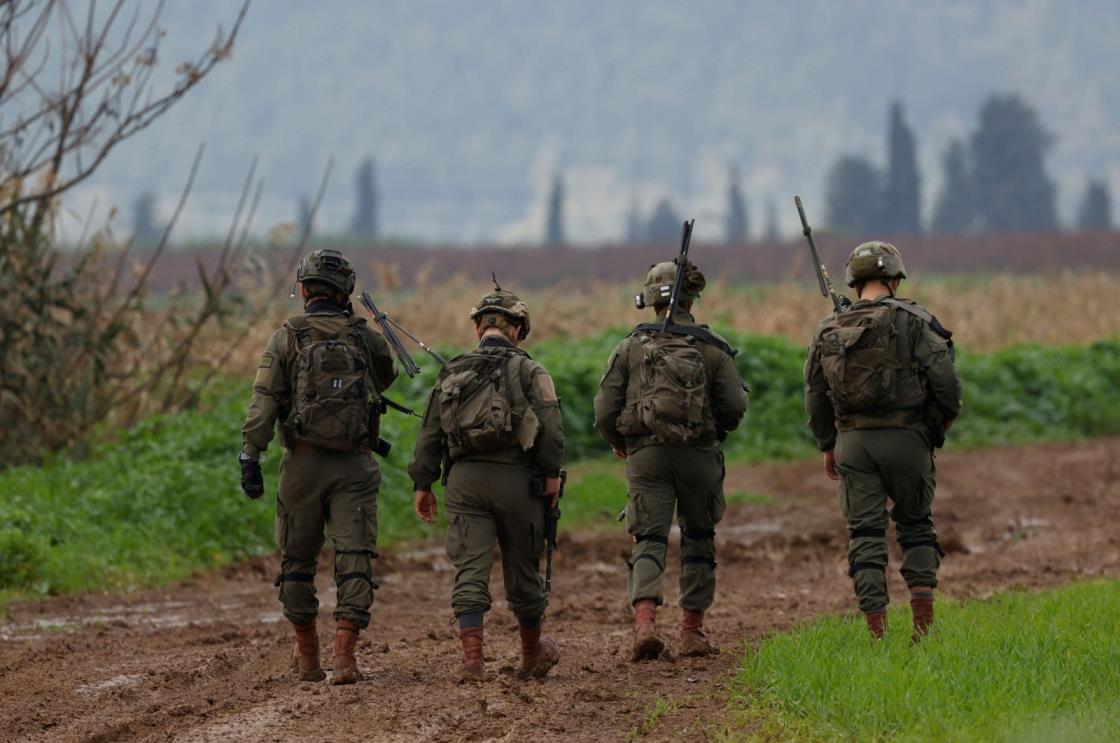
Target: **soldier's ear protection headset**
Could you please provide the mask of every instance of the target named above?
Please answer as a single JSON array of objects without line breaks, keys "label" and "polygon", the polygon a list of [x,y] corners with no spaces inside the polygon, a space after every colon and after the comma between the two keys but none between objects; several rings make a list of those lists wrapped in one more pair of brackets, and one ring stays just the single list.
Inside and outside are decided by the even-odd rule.
[{"label": "soldier's ear protection headset", "polygon": [[[648,307],[646,297],[649,293],[654,300],[654,304],[663,303],[668,303],[671,297],[672,291],[672,284],[665,283],[657,286],[646,287],[640,292],[634,295],[634,304],[636,309],[642,310]],[[651,264],[651,270],[657,264]],[[655,300],[661,300],[660,302]]]}]

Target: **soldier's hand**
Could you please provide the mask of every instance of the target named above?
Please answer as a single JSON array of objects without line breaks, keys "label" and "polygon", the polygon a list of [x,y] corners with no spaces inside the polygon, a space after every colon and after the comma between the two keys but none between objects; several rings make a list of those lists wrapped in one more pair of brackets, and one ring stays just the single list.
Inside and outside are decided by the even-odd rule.
[{"label": "soldier's hand", "polygon": [[834,450],[828,450],[823,453],[823,460],[825,472],[828,478],[835,480],[839,480],[839,476],[836,468]]},{"label": "soldier's hand", "polygon": [[427,523],[435,523],[436,517],[438,510],[436,496],[430,491],[416,490],[414,500],[414,510],[418,517]]},{"label": "soldier's hand", "polygon": [[625,460],[628,457],[628,453],[626,451],[615,448],[612,447],[612,452],[617,458]]},{"label": "soldier's hand", "polygon": [[239,458],[241,469],[241,487],[246,496],[252,499],[260,498],[264,492],[264,482],[259,458],[254,458],[243,452]]},{"label": "soldier's hand", "polygon": [[561,481],[559,477],[554,478],[550,477],[545,479],[543,497],[549,499],[553,508],[557,507],[560,496],[560,491]]}]

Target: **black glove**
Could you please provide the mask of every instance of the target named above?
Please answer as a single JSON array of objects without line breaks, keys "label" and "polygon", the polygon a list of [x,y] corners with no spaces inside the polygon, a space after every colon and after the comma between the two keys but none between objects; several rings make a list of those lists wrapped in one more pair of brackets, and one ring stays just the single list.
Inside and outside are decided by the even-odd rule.
[{"label": "black glove", "polygon": [[242,452],[239,458],[241,469],[241,486],[246,496],[252,499],[260,498],[264,493],[264,482],[259,458],[253,458]]}]

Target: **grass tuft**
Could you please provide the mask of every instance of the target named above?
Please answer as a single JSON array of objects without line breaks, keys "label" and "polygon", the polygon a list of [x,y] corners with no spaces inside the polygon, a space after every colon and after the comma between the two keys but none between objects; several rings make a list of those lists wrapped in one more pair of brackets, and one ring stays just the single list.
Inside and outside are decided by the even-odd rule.
[{"label": "grass tuft", "polygon": [[871,642],[861,617],[828,617],[766,639],[748,652],[732,696],[727,738],[743,735],[780,739],[923,740],[1014,741],[1029,740],[1115,740],[1120,733],[1120,647],[1115,640],[1120,629],[1120,582],[1097,581],[1037,593],[1017,592],[963,605],[941,600],[934,635],[916,646],[909,644],[909,607],[891,611],[888,638],[880,644]]}]

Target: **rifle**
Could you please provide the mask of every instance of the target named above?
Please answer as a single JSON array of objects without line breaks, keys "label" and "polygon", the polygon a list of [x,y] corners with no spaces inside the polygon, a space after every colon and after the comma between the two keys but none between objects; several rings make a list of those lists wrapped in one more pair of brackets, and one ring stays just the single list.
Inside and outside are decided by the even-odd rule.
[{"label": "rifle", "polygon": [[833,287],[826,267],[822,259],[812,234],[812,230],[808,223],[800,197],[795,195],[795,203],[803,229],[803,233],[808,242],[814,263],[820,289],[822,296],[831,299],[834,305],[834,309],[838,313],[846,311],[851,305],[851,301],[845,296],[838,294]]},{"label": "rifle", "polygon": [[694,223],[694,219],[683,222],[683,226],[680,251],[677,260],[677,268],[669,299],[669,308],[662,326],[662,332],[669,331],[677,306],[686,269],[689,246]]},{"label": "rifle", "polygon": [[[546,564],[545,591],[546,595],[551,592],[553,554],[557,547],[557,532],[558,524],[561,514],[558,505],[554,506],[549,501],[545,506],[545,514],[544,525],[546,545]],[[558,502],[563,497],[567,476],[566,470],[560,469],[560,488]]]},{"label": "rifle", "polygon": [[[371,315],[379,327],[383,336],[393,351],[405,372],[411,378],[415,377],[420,371],[419,367],[410,355],[394,329],[398,330],[410,339],[431,356],[442,366],[446,366],[448,362],[443,356],[398,324],[389,316],[378,309],[368,291],[363,291],[359,300]],[[392,406],[401,409],[398,405]]]}]

